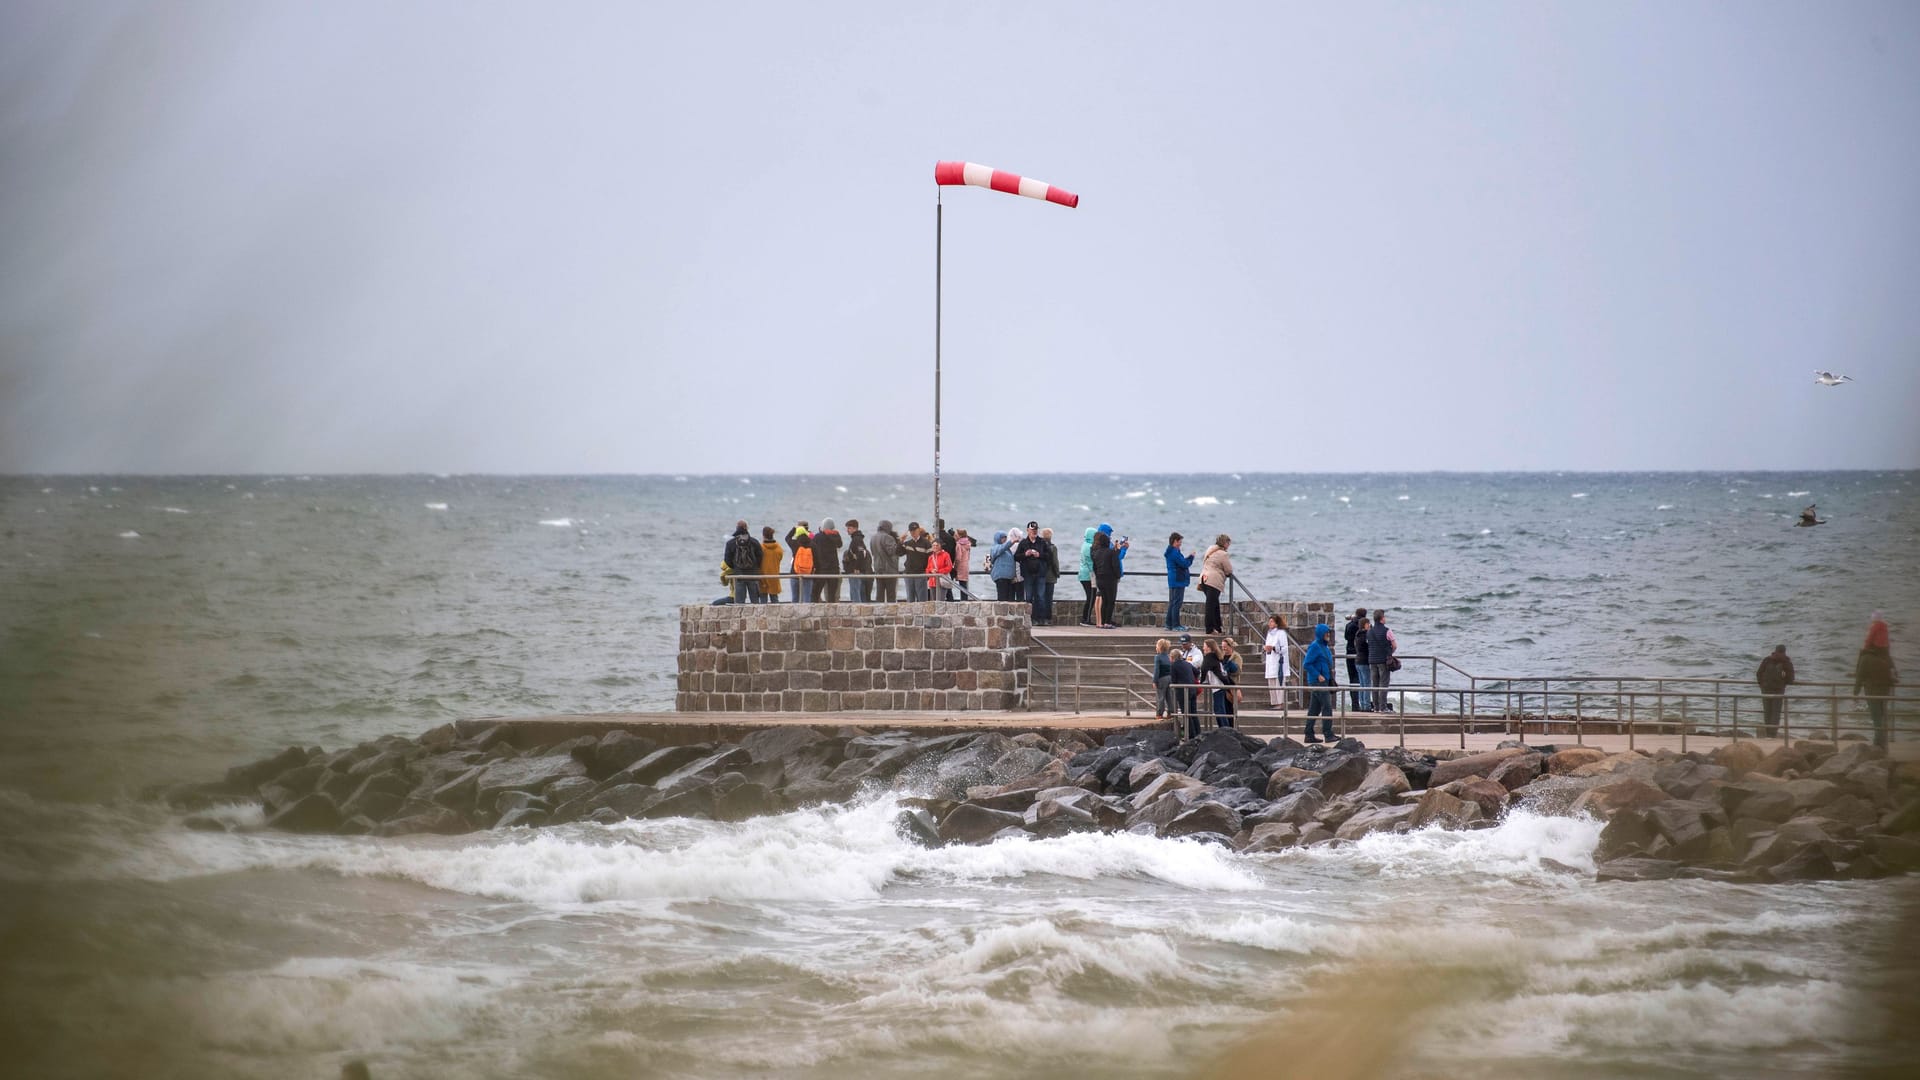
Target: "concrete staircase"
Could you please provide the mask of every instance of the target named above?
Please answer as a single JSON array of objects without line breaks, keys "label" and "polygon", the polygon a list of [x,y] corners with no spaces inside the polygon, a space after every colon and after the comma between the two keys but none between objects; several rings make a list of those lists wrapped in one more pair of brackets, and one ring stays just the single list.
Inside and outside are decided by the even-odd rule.
[{"label": "concrete staircase", "polygon": [[1029,651],[1028,708],[1037,711],[1060,711],[1120,715],[1130,710],[1135,717],[1152,718],[1154,689],[1151,678],[1155,639],[1170,634],[1149,628],[1133,627],[1102,631],[1070,624],[1035,628],[1032,633],[1034,644]]}]

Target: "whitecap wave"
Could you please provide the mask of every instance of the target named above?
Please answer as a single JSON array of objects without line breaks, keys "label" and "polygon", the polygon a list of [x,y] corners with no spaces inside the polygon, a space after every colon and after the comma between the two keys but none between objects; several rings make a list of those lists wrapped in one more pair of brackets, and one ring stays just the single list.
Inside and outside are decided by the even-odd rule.
[{"label": "whitecap wave", "polygon": [[424,504],[426,509],[437,511],[445,511],[449,509],[449,504],[442,502],[431,502]]},{"label": "whitecap wave", "polygon": [[1188,504],[1196,506],[1209,506],[1218,505],[1220,501],[1217,497],[1209,496],[1200,496],[1187,500]]},{"label": "whitecap wave", "polygon": [[117,534],[120,539],[138,539],[142,535],[136,531],[130,530],[126,530]]},{"label": "whitecap wave", "polygon": [[567,528],[572,527],[574,523],[572,519],[568,518],[557,518],[539,520],[538,524],[545,526]]}]

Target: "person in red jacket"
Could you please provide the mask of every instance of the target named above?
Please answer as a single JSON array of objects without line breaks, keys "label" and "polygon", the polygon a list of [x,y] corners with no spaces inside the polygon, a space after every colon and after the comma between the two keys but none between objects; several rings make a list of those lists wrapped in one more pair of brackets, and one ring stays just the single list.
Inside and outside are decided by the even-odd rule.
[{"label": "person in red jacket", "polygon": [[952,556],[944,547],[936,546],[928,557],[927,568],[929,576],[927,582],[929,599],[951,598],[951,592],[941,586],[940,578],[952,576],[954,569],[954,562]]}]

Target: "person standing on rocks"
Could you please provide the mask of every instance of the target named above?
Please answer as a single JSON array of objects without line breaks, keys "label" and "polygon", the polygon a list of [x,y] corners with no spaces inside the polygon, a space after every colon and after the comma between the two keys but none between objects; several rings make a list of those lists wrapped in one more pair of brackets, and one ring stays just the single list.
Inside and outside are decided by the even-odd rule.
[{"label": "person standing on rocks", "polygon": [[[850,519],[846,522],[846,539],[847,543],[843,564],[844,571],[849,574],[871,574],[873,570],[873,557],[865,535],[860,529],[858,520]],[[848,578],[849,599],[853,602],[866,604],[871,598],[872,579],[863,577]]]},{"label": "person standing on rocks", "polygon": [[783,549],[772,526],[763,526],[762,531],[760,572],[762,576],[759,589],[758,602],[777,603],[780,590],[780,575],[783,559]]},{"label": "person standing on rocks", "polygon": [[1884,750],[1889,744],[1888,704],[1894,687],[1898,682],[1897,672],[1891,658],[1889,628],[1879,612],[1874,611],[1863,647],[1857,657],[1853,683],[1853,695],[1858,698],[1864,688],[1874,729],[1874,744]]},{"label": "person standing on rocks", "polygon": [[1171,533],[1164,555],[1166,565],[1169,596],[1164,628],[1172,633],[1187,630],[1180,623],[1184,594],[1191,581],[1191,570],[1195,556],[1182,551],[1183,535],[1177,531]]},{"label": "person standing on rocks", "polygon": [[723,560],[730,572],[731,591],[734,604],[759,603],[759,591],[757,583],[761,562],[761,547],[753,540],[747,521],[740,520],[725,547]]},{"label": "person standing on rocks", "polygon": [[905,572],[907,576],[908,602],[922,602],[931,599],[925,580],[928,562],[933,548],[932,539],[917,522],[910,522],[908,527],[909,535],[901,543]]},{"label": "person standing on rocks", "polygon": [[1202,558],[1202,573],[1199,587],[1206,599],[1206,608],[1204,632],[1208,634],[1219,634],[1224,630],[1220,601],[1220,596],[1233,572],[1229,551],[1231,540],[1227,534],[1220,534]]},{"label": "person standing on rocks", "polygon": [[813,534],[810,541],[813,551],[813,574],[822,575],[814,584],[814,601],[819,602],[837,602],[840,597],[840,553],[843,547],[843,539],[831,519],[825,519],[821,529]]},{"label": "person standing on rocks", "polygon": [[882,575],[876,582],[875,598],[878,602],[893,603],[898,601],[898,578],[890,575],[897,574],[901,568],[902,545],[890,520],[883,520],[878,524],[875,536],[870,543],[873,559],[874,573]]},{"label": "person standing on rocks", "polygon": [[1370,667],[1370,680],[1374,689],[1374,712],[1392,712],[1394,708],[1385,690],[1390,684],[1391,671],[1398,661],[1393,658],[1398,646],[1386,624],[1386,612],[1382,609],[1374,609],[1372,623],[1367,632],[1367,654]]},{"label": "person standing on rocks", "polygon": [[1349,677],[1350,694],[1352,707],[1357,711],[1365,709],[1366,703],[1358,687],[1364,685],[1360,675],[1360,667],[1357,661],[1358,650],[1356,637],[1358,633],[1365,627],[1367,610],[1361,606],[1344,626],[1344,638],[1346,646],[1346,657],[1345,662]]},{"label": "person standing on rocks", "polygon": [[1309,689],[1309,703],[1304,743],[1316,743],[1324,741],[1315,736],[1315,717],[1323,717],[1321,727],[1325,742],[1337,741],[1332,728],[1332,696],[1333,678],[1332,629],[1327,623],[1316,624],[1314,641],[1307,648],[1303,662],[1303,677]]},{"label": "person standing on rocks", "polygon": [[1783,643],[1760,662],[1756,672],[1756,680],[1763,695],[1763,720],[1761,728],[1762,737],[1771,738],[1778,732],[1784,701],[1784,690],[1795,681],[1794,667]]}]

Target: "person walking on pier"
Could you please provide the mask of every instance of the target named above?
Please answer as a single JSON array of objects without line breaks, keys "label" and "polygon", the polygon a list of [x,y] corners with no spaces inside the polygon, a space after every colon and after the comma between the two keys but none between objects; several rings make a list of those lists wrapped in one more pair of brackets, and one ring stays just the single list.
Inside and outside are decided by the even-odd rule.
[{"label": "person walking on pier", "polygon": [[792,599],[795,603],[811,602],[811,584],[804,575],[812,573],[813,557],[810,539],[811,535],[807,521],[800,521],[785,539],[792,554],[790,573],[796,576],[791,579]]},{"label": "person walking on pier", "polygon": [[[844,571],[849,574],[871,574],[873,570],[873,558],[865,534],[861,532],[858,520],[850,519],[846,523],[846,548],[843,564]],[[864,603],[871,599],[872,579],[863,577],[848,578],[849,599],[853,602]]]},{"label": "person walking on pier", "polygon": [[1095,625],[1094,614],[1097,603],[1097,596],[1093,582],[1092,546],[1098,531],[1096,527],[1090,527],[1085,530],[1077,576],[1085,594],[1082,612],[1079,621],[1080,625],[1091,626]]},{"label": "person walking on pier", "polygon": [[725,547],[723,561],[730,571],[731,593],[735,604],[760,603],[760,593],[757,580],[761,566],[761,547],[753,540],[747,521],[740,520]]},{"label": "person walking on pier", "polygon": [[904,570],[907,575],[908,602],[923,602],[932,598],[925,581],[929,559],[934,546],[931,536],[916,522],[909,522],[909,536],[900,543],[904,562]]},{"label": "person walking on pier", "polygon": [[1763,695],[1763,719],[1761,731],[1763,737],[1770,738],[1777,734],[1784,702],[1784,690],[1795,681],[1795,670],[1783,643],[1761,661],[1756,671],[1756,680]]},{"label": "person walking on pier", "polygon": [[1169,598],[1165,619],[1165,629],[1174,632],[1185,631],[1186,627],[1180,623],[1184,594],[1191,581],[1191,570],[1195,556],[1182,551],[1183,535],[1174,531],[1170,536],[1164,555],[1167,571]]},{"label": "person walking on pier", "polygon": [[837,602],[840,597],[840,554],[844,542],[832,519],[825,519],[821,529],[813,534],[810,541],[813,551],[813,573],[822,576],[814,582],[814,601],[819,602]]},{"label": "person walking on pier", "polygon": [[902,545],[890,520],[883,520],[878,523],[875,535],[870,543],[873,559],[874,573],[881,575],[876,582],[875,598],[879,603],[897,603],[899,578],[892,576],[901,570]]},{"label": "person walking on pier", "polygon": [[1363,607],[1356,609],[1353,617],[1344,626],[1344,638],[1346,646],[1346,668],[1348,672],[1352,707],[1357,711],[1366,708],[1366,703],[1358,687],[1364,685],[1359,673],[1361,669],[1356,659],[1358,652],[1356,634],[1365,627],[1367,610]]},{"label": "person walking on pier", "polygon": [[777,603],[780,590],[780,575],[783,559],[783,549],[772,526],[763,526],[762,531],[760,573],[759,603]]},{"label": "person walking on pier", "polygon": [[1202,558],[1202,573],[1199,587],[1206,598],[1206,608],[1204,632],[1208,634],[1217,634],[1223,632],[1223,625],[1220,596],[1233,572],[1229,552],[1231,540],[1227,534],[1220,534]]},{"label": "person walking on pier", "polygon": [[1386,624],[1386,614],[1384,609],[1374,609],[1371,627],[1367,630],[1368,660],[1370,667],[1370,680],[1374,690],[1374,712],[1393,712],[1394,708],[1385,690],[1390,685],[1392,668],[1395,663],[1394,654],[1397,650],[1397,644]]},{"label": "person walking on pier", "polygon": [[1888,705],[1894,686],[1899,682],[1890,652],[1890,636],[1887,624],[1879,612],[1875,610],[1864,644],[1857,657],[1853,683],[1853,696],[1858,698],[1864,688],[1874,729],[1874,744],[1883,749],[1888,748],[1891,735],[1888,718]]},{"label": "person walking on pier", "polygon": [[1322,717],[1321,727],[1325,742],[1337,741],[1332,728],[1332,696],[1333,678],[1332,629],[1327,623],[1316,624],[1314,641],[1308,646],[1303,661],[1303,677],[1309,689],[1309,702],[1304,742],[1309,743],[1323,742],[1315,734],[1315,717]]}]

